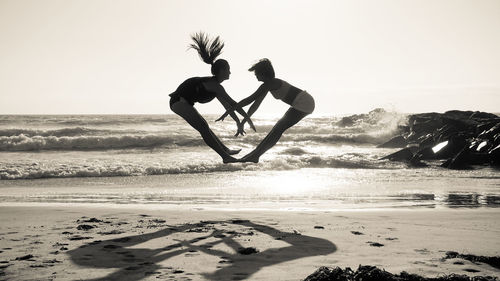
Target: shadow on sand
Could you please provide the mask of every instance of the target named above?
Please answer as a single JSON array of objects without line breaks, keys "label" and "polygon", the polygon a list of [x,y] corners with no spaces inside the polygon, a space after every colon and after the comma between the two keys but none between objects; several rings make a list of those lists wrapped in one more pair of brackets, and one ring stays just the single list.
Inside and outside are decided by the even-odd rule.
[{"label": "shadow on sand", "polygon": [[[67,252],[74,263],[80,266],[89,268],[116,268],[117,271],[101,278],[91,280],[140,280],[152,275],[159,277],[182,277],[178,273],[184,273],[167,267],[170,272],[165,272],[165,267],[161,267],[158,263],[178,256],[199,253],[203,253],[219,257],[221,260],[215,272],[202,274],[206,280],[245,280],[264,267],[306,257],[331,254],[336,251],[336,245],[327,240],[296,233],[280,231],[270,226],[258,224],[245,220],[230,220],[228,221],[212,221],[168,227],[151,233],[124,237],[103,241],[94,241]],[[272,238],[286,242],[288,246],[277,248],[270,248],[260,252],[250,248],[245,248],[233,238],[248,235],[259,235],[260,233],[268,235]],[[168,246],[156,249],[142,248],[127,248],[159,238],[165,239],[174,234],[192,237],[194,233],[201,236],[188,240],[180,240],[170,239],[165,241]],[[235,251],[223,251],[211,248],[222,243]],[[240,228],[228,230],[229,226]]]}]

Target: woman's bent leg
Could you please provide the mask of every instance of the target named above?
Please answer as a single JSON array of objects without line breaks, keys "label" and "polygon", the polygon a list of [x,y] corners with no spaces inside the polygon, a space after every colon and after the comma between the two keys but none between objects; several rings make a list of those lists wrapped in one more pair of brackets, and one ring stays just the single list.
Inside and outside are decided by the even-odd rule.
[{"label": "woman's bent leg", "polygon": [[226,152],[227,154],[231,155],[238,154],[241,150],[242,149],[237,149],[235,150],[231,149],[224,145],[216,135],[210,130],[211,131],[213,136],[214,136],[216,140],[219,144]]},{"label": "woman's bent leg", "polygon": [[296,124],[308,114],[300,111],[293,108],[290,108],[280,120],[276,124],[269,133],[253,151],[242,158],[243,162],[251,162],[258,163],[259,157],[276,144],[279,140],[284,132],[289,128]]},{"label": "woman's bent leg", "polygon": [[210,129],[206,121],[198,112],[193,106],[181,100],[171,105],[172,112],[173,111],[184,119],[195,129],[200,133],[205,143],[210,147],[222,157],[224,163],[233,162],[237,160],[231,156],[227,152],[227,147],[223,146],[219,139],[215,135]]}]

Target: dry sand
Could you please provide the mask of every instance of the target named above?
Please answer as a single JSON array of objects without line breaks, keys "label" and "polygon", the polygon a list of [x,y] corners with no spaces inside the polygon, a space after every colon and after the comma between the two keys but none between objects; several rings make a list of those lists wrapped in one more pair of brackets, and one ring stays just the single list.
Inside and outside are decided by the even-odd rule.
[{"label": "dry sand", "polygon": [[489,265],[458,259],[443,259],[447,250],[467,254],[494,256],[500,255],[500,209],[441,209],[314,212],[268,211],[210,211],[198,209],[150,209],[127,206],[113,207],[98,207],[84,204],[63,206],[0,206],[0,280],[297,280],[302,280],[322,265],[356,268],[360,265],[374,265],[393,273],[405,271],[431,277],[453,273],[459,274],[500,276],[500,270]]}]

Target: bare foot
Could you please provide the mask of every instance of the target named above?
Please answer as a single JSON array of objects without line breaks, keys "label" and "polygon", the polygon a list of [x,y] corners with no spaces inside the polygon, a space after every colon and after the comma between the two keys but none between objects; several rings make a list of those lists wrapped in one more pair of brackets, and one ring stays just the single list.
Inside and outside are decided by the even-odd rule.
[{"label": "bare foot", "polygon": [[234,163],[239,162],[238,159],[235,158],[231,156],[227,156],[229,157],[223,158],[223,163],[225,164],[230,163]]},{"label": "bare foot", "polygon": [[247,155],[243,157],[238,161],[240,162],[244,162],[242,163],[249,162],[258,163],[259,161],[259,157],[256,157],[252,155]]},{"label": "bare foot", "polygon": [[242,150],[240,149],[235,149],[233,150],[229,149],[225,151],[230,155],[234,155],[237,154]]}]

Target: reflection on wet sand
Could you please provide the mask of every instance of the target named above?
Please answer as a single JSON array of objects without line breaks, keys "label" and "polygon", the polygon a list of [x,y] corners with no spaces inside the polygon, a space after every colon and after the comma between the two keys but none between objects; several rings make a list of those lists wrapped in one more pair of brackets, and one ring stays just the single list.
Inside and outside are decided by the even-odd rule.
[{"label": "reflection on wet sand", "polygon": [[442,206],[452,208],[477,208],[484,207],[493,208],[500,207],[500,196],[496,195],[488,195],[476,193],[459,193],[437,194],[406,194],[402,196],[396,196],[391,200],[397,201],[414,202],[414,207],[431,207]]}]

